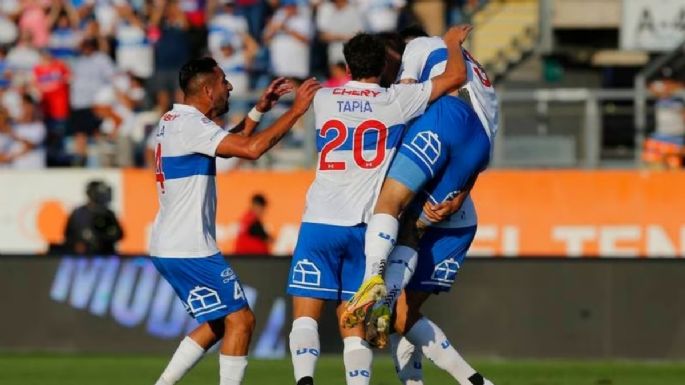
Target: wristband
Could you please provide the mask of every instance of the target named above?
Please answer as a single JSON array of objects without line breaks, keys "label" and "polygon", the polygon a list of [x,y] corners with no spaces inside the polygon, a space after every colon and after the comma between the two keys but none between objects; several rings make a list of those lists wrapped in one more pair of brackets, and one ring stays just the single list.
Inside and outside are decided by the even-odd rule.
[{"label": "wristband", "polygon": [[255,122],[259,122],[262,117],[264,113],[260,112],[255,108],[257,107],[253,107],[249,112],[247,116],[252,120]]}]

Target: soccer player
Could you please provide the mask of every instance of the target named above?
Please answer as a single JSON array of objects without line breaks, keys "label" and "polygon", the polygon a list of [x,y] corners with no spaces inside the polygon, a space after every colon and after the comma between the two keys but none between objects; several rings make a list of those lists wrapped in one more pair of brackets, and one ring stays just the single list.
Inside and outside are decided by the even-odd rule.
[{"label": "soccer player", "polygon": [[[483,67],[464,49],[468,78],[459,93],[466,101],[454,96],[446,96],[439,99],[411,126],[391,167],[381,192],[366,234],[367,269],[371,265],[372,274],[382,273],[383,260],[392,252],[385,276],[390,290],[383,303],[372,310],[367,332],[373,343],[384,345],[390,321],[389,313],[402,289],[407,286],[397,302],[394,330],[406,337],[392,336],[393,353],[400,378],[406,384],[421,384],[420,362],[422,353],[464,385],[491,384],[465,362],[439,327],[421,315],[420,308],[430,294],[448,291],[475,235],[477,218],[469,193],[478,175],[488,164],[491,151],[491,141],[497,130],[497,98]],[[420,37],[409,42],[403,55],[400,82],[411,83],[431,78],[443,71],[446,50],[441,38]],[[355,301],[363,302],[374,285],[384,282],[374,276],[350,301],[353,312]],[[356,314],[346,313],[355,322],[361,321],[366,314]],[[390,241],[398,236],[400,226],[397,248]],[[401,227],[396,219],[403,212]],[[404,210],[415,199],[409,209]]]},{"label": "soccer player", "polygon": [[241,383],[247,363],[246,357],[255,319],[244,296],[239,279],[217,249],[215,231],[216,208],[215,157],[235,156],[255,160],[279,141],[307,110],[319,85],[314,79],[309,79],[298,89],[292,107],[268,128],[256,134],[251,135],[263,113],[271,109],[280,97],[292,89],[284,79],[277,79],[271,83],[251,112],[232,135],[212,122],[214,118],[227,112],[229,95],[232,87],[215,61],[211,58],[193,59],[183,66],[179,74],[180,86],[184,94],[184,103],[174,105],[173,109],[162,116],[156,133],[156,180],[160,207],[151,233],[150,252],[154,264],[164,278],[170,283],[188,311],[201,324],[183,340],[156,384],[161,385],[175,384],[199,361],[207,350],[223,338],[220,348],[220,385],[237,385]]},{"label": "soccer player", "polygon": [[[463,82],[464,62],[459,48],[465,37],[464,28],[452,28],[444,36],[448,47],[445,71],[431,80],[413,85],[396,85],[385,89],[378,84],[386,63],[385,49],[382,41],[378,37],[367,34],[358,34],[344,45],[344,54],[352,80],[342,86],[320,90],[314,99],[315,122],[317,130],[318,166],[315,179],[307,194],[306,205],[289,275],[288,293],[293,296],[294,319],[290,335],[290,348],[297,385],[312,385],[316,361],[320,353],[318,321],[326,301],[336,301],[339,310],[345,308],[345,303],[362,281],[364,269],[364,233],[384,177],[398,145],[406,123],[423,112],[429,102],[451,90]],[[344,361],[347,385],[363,385],[369,383],[372,357],[371,349],[364,339],[363,329],[360,324],[357,328],[340,328],[344,343]]]}]

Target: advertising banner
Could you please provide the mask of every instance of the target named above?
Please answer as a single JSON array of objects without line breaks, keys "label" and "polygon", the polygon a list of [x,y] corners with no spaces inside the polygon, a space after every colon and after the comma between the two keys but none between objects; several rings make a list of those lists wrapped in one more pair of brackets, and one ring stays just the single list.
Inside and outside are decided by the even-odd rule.
[{"label": "advertising banner", "polygon": [[[450,292],[431,297],[421,311],[440,326],[465,357],[493,357],[522,359],[527,357],[638,358],[685,359],[685,306],[685,291],[681,289],[685,264],[677,260],[549,260],[529,259],[468,259],[459,271],[456,282]],[[98,257],[6,256],[0,259],[0,293],[5,311],[0,330],[0,351],[7,352],[151,353],[171,355],[180,341],[197,324],[187,314],[181,301],[147,258],[108,256]],[[282,358],[288,355],[288,336],[292,324],[291,298],[284,293],[290,262],[289,258],[229,257],[228,261],[239,278],[257,321],[250,351],[251,357]],[[334,303],[329,303],[319,324],[322,354],[341,354],[343,349],[334,312]],[[202,306],[216,305],[206,295]]]},{"label": "advertising banner", "polygon": [[623,7],[620,40],[621,48],[627,50],[666,51],[673,50],[685,40],[685,0],[623,0]]},{"label": "advertising banner", "polygon": [[[537,171],[491,170],[480,176],[473,193],[479,219],[479,229],[469,255],[481,257],[654,257],[679,258],[685,256],[685,203],[681,196],[685,188],[685,172],[599,171],[559,170]],[[154,173],[146,170],[125,170],[94,174],[80,171],[31,173],[0,173],[0,185],[12,187],[0,189],[0,254],[44,253],[50,243],[62,243],[67,214],[85,199],[85,183],[95,177],[108,180],[114,191],[113,209],[124,227],[124,238],[119,244],[119,253],[145,255],[151,227],[157,210]],[[279,172],[260,172],[242,171],[218,175],[217,241],[223,253],[233,253],[239,221],[248,208],[253,193],[262,193],[268,202],[264,221],[267,231],[274,240],[270,247],[273,254],[286,256],[291,254],[296,242],[307,189],[314,176],[313,171]]]}]

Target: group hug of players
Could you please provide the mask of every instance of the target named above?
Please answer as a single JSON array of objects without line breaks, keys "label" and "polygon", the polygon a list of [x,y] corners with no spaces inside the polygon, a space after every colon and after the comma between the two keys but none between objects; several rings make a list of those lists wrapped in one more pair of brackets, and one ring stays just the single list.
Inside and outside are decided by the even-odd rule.
[{"label": "group hug of players", "polygon": [[450,28],[443,37],[429,37],[415,28],[400,34],[358,34],[344,45],[344,54],[352,80],[340,87],[322,88],[315,79],[307,79],[297,89],[292,107],[266,129],[254,132],[262,116],[295,87],[282,77],[272,82],[243,122],[227,133],[212,121],[229,110],[230,81],[212,58],[194,59],[185,65],[178,76],[185,100],[162,117],[156,136],[156,179],[160,205],[151,236],[150,252],[153,262],[200,325],[183,340],[155,385],[176,384],[219,340],[220,385],[240,385],[247,365],[247,353],[255,321],[235,273],[220,253],[215,240],[216,195],[214,158],[235,156],[254,160],[274,146],[313,104],[318,155],[316,177],[308,191],[303,217],[288,279],[287,291],[293,298],[293,325],[288,337],[296,385],[313,385],[316,362],[321,352],[317,325],[326,301],[335,301],[344,348],[343,355],[347,385],[368,385],[371,377],[372,348],[390,346],[400,382],[409,385],[423,384],[421,360],[424,355],[462,385],[492,384],[463,359],[440,328],[421,313],[421,307],[430,295],[450,290],[475,234],[478,219],[470,193],[479,173],[488,166],[497,129],[498,107],[495,91],[482,66],[462,46],[472,27],[463,25]]}]

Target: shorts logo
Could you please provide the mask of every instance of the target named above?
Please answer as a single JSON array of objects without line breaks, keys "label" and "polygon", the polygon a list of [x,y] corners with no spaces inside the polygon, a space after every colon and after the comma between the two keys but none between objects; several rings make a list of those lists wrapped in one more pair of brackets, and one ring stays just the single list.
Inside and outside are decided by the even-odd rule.
[{"label": "shorts logo", "polygon": [[227,268],[221,272],[221,277],[224,278],[223,283],[227,283],[231,281],[232,280],[236,279],[236,276],[233,270],[229,267]]},{"label": "shorts logo", "polygon": [[441,343],[441,347],[444,349],[446,349],[450,346],[450,342],[447,340],[446,340]]},{"label": "shorts logo", "polygon": [[438,282],[448,283],[452,283],[455,279],[460,266],[458,262],[450,258],[436,265],[432,274],[431,279]]},{"label": "shorts logo", "polygon": [[195,317],[221,309],[226,308],[226,305],[223,305],[220,298],[215,290],[202,286],[196,286],[189,294],[187,300],[187,305],[190,312]]},{"label": "shorts logo", "polygon": [[293,275],[292,280],[294,284],[304,285],[309,286],[320,286],[321,277],[321,273],[317,266],[313,263],[306,259],[302,260],[303,261],[298,261],[293,270]]},{"label": "shorts logo", "polygon": [[439,137],[436,133],[429,131],[422,131],[413,138],[411,142],[411,147],[422,159],[424,161],[434,165],[437,161],[441,153],[441,143]]}]

